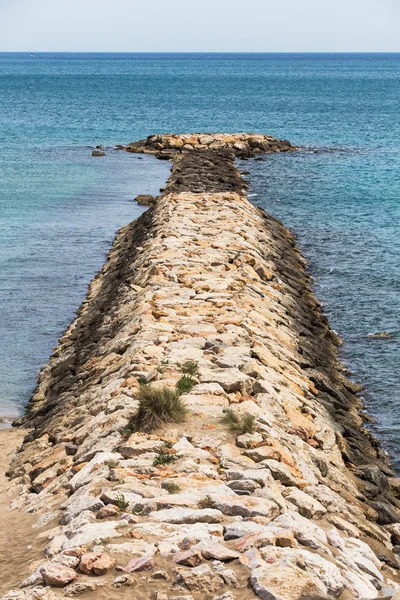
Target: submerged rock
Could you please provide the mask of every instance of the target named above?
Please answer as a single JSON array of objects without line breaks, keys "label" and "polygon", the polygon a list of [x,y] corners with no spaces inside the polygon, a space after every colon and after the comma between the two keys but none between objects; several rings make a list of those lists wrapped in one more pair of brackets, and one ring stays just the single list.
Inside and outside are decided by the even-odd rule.
[{"label": "submerged rock", "polygon": [[154,196],[150,195],[139,195],[135,197],[135,201],[140,205],[147,206],[152,206],[156,203],[156,199]]}]

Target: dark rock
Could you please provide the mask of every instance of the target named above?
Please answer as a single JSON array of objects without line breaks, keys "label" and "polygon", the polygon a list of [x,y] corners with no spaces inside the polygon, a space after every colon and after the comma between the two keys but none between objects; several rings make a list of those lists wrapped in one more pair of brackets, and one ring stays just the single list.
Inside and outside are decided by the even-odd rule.
[{"label": "dark rock", "polygon": [[357,468],[356,475],[360,478],[374,484],[376,487],[379,494],[384,492],[389,488],[388,479],[384,473],[380,470],[378,466],[372,465],[362,466]]},{"label": "dark rock", "polygon": [[135,199],[136,202],[140,205],[147,206],[151,206],[155,205],[156,201],[156,200],[155,196],[142,194],[143,195],[138,195]]},{"label": "dark rock", "polygon": [[387,504],[383,502],[370,502],[369,505],[372,508],[378,513],[377,523],[381,525],[387,525],[400,522],[400,516],[398,512],[394,510],[394,508]]},{"label": "dark rock", "polygon": [[75,455],[78,449],[78,448],[76,445],[71,443],[67,443],[65,446],[65,451],[67,455]]}]

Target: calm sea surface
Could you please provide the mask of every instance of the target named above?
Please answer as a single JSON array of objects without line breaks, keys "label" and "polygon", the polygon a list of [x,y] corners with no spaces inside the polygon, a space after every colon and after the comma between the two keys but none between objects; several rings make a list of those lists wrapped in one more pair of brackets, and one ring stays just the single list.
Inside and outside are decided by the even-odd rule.
[{"label": "calm sea surface", "polygon": [[[400,466],[400,322],[400,55],[396,54],[92,54],[0,54],[0,415],[19,415],[35,384],[35,376],[84,297],[88,283],[101,266],[117,229],[138,216],[142,210],[131,200],[139,193],[156,193],[168,175],[169,163],[109,150],[105,158],[92,158],[90,148],[100,143],[110,148],[158,132],[219,131],[251,131],[271,133],[305,147],[297,154],[269,156],[262,162],[247,161],[244,165],[250,172],[252,200],[279,218],[295,232],[315,278],[315,288],[335,329],[344,337],[343,358],[366,387],[365,400],[371,414],[377,418],[375,429]],[[384,330],[393,334],[392,340],[369,340],[366,334]]]}]

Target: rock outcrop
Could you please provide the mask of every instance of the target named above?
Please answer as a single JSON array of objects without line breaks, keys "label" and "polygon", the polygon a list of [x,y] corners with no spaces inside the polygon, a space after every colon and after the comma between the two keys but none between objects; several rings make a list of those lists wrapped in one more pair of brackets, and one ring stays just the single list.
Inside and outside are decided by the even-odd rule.
[{"label": "rock outcrop", "polygon": [[[7,593],[2,600],[67,597],[95,590],[96,598],[133,597],[166,600],[182,598],[296,600],[397,598],[399,560],[396,552],[400,538],[399,485],[375,439],[363,427],[362,404],[336,357],[339,339],[331,329],[312,290],[303,259],[290,233],[280,222],[249,203],[231,151],[196,150],[176,154],[169,184],[153,208],[119,231],[105,266],[89,287],[88,296],[42,372],[30,408],[22,424],[32,429],[8,471],[16,494],[12,509],[35,512],[41,524],[48,523],[43,560],[33,566],[22,590]],[[143,391],[177,394],[187,413],[151,432],[134,429]]]}]

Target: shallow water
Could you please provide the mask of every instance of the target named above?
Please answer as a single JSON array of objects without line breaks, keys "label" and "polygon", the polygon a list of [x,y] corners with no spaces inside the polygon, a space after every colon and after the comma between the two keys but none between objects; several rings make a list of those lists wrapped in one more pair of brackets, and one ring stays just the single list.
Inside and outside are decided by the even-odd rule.
[{"label": "shallow water", "polygon": [[[251,172],[253,199],[293,229],[314,273],[316,290],[333,324],[345,340],[344,359],[367,388],[365,398],[369,410],[378,420],[375,428],[394,457],[400,462],[399,398],[398,379],[400,360],[399,312],[400,130],[400,55],[235,54],[37,55],[0,55],[0,129],[2,140],[0,165],[0,414],[18,413],[30,395],[36,373],[81,302],[88,282],[103,262],[116,229],[142,212],[130,199],[138,193],[155,193],[167,176],[169,165],[147,157],[142,161],[125,153],[108,152],[105,158],[91,159],[89,146],[100,143],[111,146],[161,131],[259,131],[286,138],[309,149],[294,154],[267,156],[264,161],[247,161],[242,165]],[[369,340],[366,334],[383,329],[393,334],[392,340]]]}]

